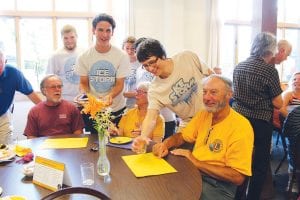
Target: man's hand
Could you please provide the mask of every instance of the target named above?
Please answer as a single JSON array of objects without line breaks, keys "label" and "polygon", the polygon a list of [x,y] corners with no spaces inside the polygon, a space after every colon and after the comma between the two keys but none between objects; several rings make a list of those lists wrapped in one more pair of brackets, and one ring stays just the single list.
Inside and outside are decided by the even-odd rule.
[{"label": "man's hand", "polygon": [[143,147],[145,142],[146,142],[147,146],[151,140],[150,138],[143,136],[139,136],[135,138],[134,138],[131,149],[133,150],[131,151],[138,152],[139,152],[139,150]]},{"label": "man's hand", "polygon": [[174,155],[183,156],[189,159],[189,161],[192,155],[191,151],[186,149],[174,149],[176,150],[172,150],[171,153]]},{"label": "man's hand", "polygon": [[167,154],[168,156],[168,151],[169,153],[167,146],[163,143],[159,143],[155,144],[152,148],[153,154],[156,155],[156,156],[161,158],[166,156]]},{"label": "man's hand", "polygon": [[105,103],[108,107],[109,106],[112,104],[113,99],[111,94],[109,94],[105,96],[101,99],[105,102]]}]

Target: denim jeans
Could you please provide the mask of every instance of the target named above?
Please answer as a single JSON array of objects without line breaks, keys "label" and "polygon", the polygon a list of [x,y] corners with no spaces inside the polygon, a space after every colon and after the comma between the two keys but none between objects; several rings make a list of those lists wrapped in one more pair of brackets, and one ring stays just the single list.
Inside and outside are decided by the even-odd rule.
[{"label": "denim jeans", "polygon": [[201,200],[210,200],[214,199],[219,200],[219,199],[226,200],[232,200],[234,199],[237,187],[237,186],[229,182],[221,181],[205,175],[202,175],[202,187]]}]

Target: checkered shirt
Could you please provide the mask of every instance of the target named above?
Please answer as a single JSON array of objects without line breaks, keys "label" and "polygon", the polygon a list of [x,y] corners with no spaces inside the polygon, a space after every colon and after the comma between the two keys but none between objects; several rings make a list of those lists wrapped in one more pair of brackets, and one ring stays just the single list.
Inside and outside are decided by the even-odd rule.
[{"label": "checkered shirt", "polygon": [[274,65],[265,63],[263,59],[255,56],[250,56],[247,60],[240,63],[235,67],[233,75],[234,98],[235,102],[233,107],[236,111],[247,117],[269,121],[271,121],[274,107],[273,108],[272,99],[282,93],[282,90],[280,86],[280,82],[278,73],[274,66]]}]

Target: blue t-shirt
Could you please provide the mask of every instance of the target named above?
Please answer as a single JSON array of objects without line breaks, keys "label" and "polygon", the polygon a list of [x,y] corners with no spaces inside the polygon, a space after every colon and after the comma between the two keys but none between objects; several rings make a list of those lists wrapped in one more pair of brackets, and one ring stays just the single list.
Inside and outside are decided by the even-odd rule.
[{"label": "blue t-shirt", "polygon": [[12,102],[14,97],[15,91],[18,91],[26,95],[30,95],[33,91],[32,87],[30,83],[24,76],[21,71],[10,65],[6,65],[2,74],[0,77],[0,116],[7,112]]}]

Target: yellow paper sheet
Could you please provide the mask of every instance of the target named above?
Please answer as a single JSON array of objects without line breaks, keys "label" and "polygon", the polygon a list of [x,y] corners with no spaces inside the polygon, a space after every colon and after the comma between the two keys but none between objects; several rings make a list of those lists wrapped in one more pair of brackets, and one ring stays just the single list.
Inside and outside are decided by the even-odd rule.
[{"label": "yellow paper sheet", "polygon": [[57,149],[70,148],[83,148],[87,146],[88,138],[86,137],[82,138],[66,138],[48,139],[44,140],[44,141],[41,146],[43,148],[53,148]]},{"label": "yellow paper sheet", "polygon": [[141,177],[154,175],[158,175],[177,172],[170,164],[163,159],[157,157],[152,153],[147,153],[145,154],[141,154],[125,156],[122,156],[122,158],[134,174],[137,177]]}]

